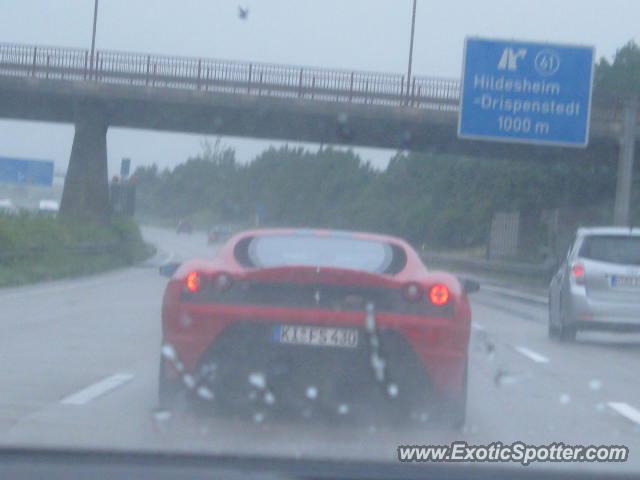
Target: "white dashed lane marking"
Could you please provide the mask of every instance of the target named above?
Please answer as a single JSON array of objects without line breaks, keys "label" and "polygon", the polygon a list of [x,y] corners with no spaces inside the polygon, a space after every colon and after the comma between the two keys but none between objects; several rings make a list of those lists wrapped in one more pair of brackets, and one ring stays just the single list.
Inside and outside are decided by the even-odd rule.
[{"label": "white dashed lane marking", "polygon": [[86,388],[66,397],[61,400],[61,404],[72,405],[83,405],[88,403],[98,397],[128,382],[133,379],[133,375],[128,373],[116,373]]},{"label": "white dashed lane marking", "polygon": [[613,410],[617,413],[631,421],[639,425],[640,425],[640,411],[631,406],[626,403],[622,402],[608,402],[607,405]]},{"label": "white dashed lane marking", "polygon": [[515,346],[515,350],[522,355],[537,363],[549,363],[549,358],[530,349],[522,346]]}]

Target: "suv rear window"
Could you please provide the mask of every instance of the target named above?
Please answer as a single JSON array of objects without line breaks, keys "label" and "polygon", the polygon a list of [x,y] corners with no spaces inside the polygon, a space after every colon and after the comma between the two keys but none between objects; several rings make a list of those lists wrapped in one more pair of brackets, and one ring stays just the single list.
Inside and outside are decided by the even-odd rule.
[{"label": "suv rear window", "polygon": [[580,257],[593,260],[611,263],[633,265],[640,265],[640,236],[630,236],[612,235],[610,236],[589,236],[585,238],[579,253]]},{"label": "suv rear window", "polygon": [[406,263],[406,254],[402,248],[387,242],[358,238],[348,234],[330,234],[326,235],[313,233],[261,235],[245,239],[238,244],[235,251],[236,258],[243,265],[254,268],[264,268],[288,266],[297,266],[330,267],[364,271],[373,273],[394,274],[403,269]]}]

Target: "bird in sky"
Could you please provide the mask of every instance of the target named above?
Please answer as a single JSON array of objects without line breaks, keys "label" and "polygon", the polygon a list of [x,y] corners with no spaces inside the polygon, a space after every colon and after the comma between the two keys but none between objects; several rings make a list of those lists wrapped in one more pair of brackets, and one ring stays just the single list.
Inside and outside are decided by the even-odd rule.
[{"label": "bird in sky", "polygon": [[248,7],[244,6],[239,6],[238,9],[238,17],[242,20],[246,20],[248,17],[249,11]]}]

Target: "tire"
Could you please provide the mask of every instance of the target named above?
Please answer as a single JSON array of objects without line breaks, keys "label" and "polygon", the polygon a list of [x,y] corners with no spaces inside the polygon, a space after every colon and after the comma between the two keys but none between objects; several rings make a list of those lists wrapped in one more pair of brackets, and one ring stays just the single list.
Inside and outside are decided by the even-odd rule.
[{"label": "tire", "polygon": [[558,339],[563,343],[571,343],[575,341],[576,337],[577,330],[575,326],[571,325],[570,318],[566,313],[566,309],[561,307],[561,315],[558,330]]},{"label": "tire", "polygon": [[466,363],[463,378],[463,391],[459,397],[450,401],[446,407],[447,424],[456,430],[461,430],[464,426],[466,421],[468,386],[468,363]]},{"label": "tire", "polygon": [[557,340],[558,336],[558,330],[553,324],[553,309],[551,306],[551,295],[549,295],[549,299],[547,304],[549,307],[549,313],[547,321],[547,332],[551,340]]},{"label": "tire", "polygon": [[559,329],[555,324],[554,326],[553,317],[551,299],[551,295],[549,295],[548,304],[548,335],[549,339],[554,340],[559,340],[560,335],[559,334]]},{"label": "tire", "polygon": [[159,366],[158,393],[158,402],[159,408],[166,409],[171,409],[175,407],[178,402],[178,398],[180,397],[181,387],[177,382],[172,381],[167,378],[165,363],[161,358]]},{"label": "tire", "polygon": [[559,340],[564,343],[573,343],[576,339],[577,329],[573,326],[566,325],[563,323],[560,328],[559,335]]},{"label": "tire", "polygon": [[557,327],[553,326],[551,322],[549,322],[548,329],[548,339],[556,341],[560,339],[560,335]]}]

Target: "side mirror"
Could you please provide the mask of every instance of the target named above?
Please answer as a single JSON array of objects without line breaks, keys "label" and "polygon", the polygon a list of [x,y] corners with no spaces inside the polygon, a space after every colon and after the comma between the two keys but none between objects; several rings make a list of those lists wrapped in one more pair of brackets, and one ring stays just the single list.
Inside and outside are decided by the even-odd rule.
[{"label": "side mirror", "polygon": [[162,276],[170,278],[180,266],[181,264],[178,262],[172,262],[163,265],[159,267],[159,274]]},{"label": "side mirror", "polygon": [[463,279],[462,281],[462,285],[465,292],[465,293],[469,294],[477,292],[480,290],[480,285],[477,281],[469,279]]}]

